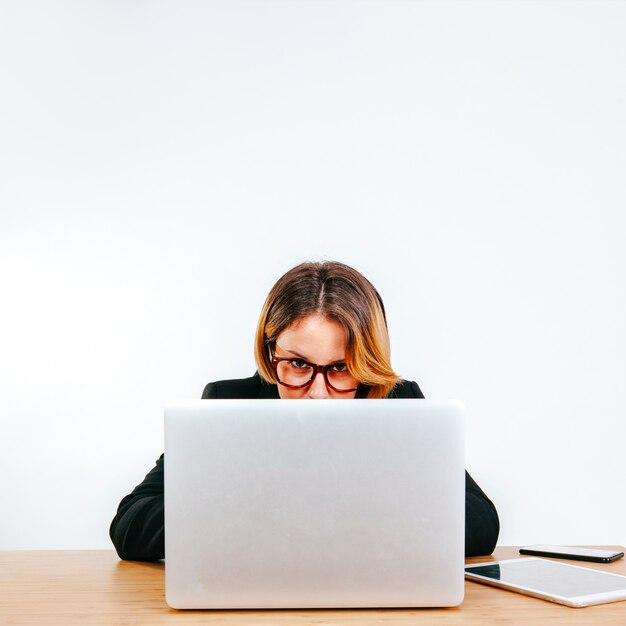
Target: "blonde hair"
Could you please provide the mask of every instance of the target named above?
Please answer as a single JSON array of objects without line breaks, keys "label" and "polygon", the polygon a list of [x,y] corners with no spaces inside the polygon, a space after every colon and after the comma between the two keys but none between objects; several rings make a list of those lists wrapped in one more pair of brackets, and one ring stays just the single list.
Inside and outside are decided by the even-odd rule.
[{"label": "blonde hair", "polygon": [[347,339],[346,354],[346,365],[353,376],[362,384],[368,386],[367,398],[386,398],[400,380],[390,365],[390,345],[383,302],[373,285],[362,275],[351,267],[337,262],[327,261],[302,263],[290,270],[279,279],[269,292],[262,309],[257,327],[255,342],[255,357],[259,373],[263,379],[270,383],[277,384],[276,374],[270,359],[270,351],[274,348],[277,336],[294,323],[311,314],[320,314],[341,324],[345,330]]}]

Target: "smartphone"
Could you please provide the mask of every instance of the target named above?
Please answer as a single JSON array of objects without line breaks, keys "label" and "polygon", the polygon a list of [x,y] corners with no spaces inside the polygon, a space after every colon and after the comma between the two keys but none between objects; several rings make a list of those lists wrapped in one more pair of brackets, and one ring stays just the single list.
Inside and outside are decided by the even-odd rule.
[{"label": "smartphone", "polygon": [[519,549],[519,554],[558,558],[606,563],[611,562],[623,557],[625,553],[616,551],[565,546],[547,545],[533,545]]}]

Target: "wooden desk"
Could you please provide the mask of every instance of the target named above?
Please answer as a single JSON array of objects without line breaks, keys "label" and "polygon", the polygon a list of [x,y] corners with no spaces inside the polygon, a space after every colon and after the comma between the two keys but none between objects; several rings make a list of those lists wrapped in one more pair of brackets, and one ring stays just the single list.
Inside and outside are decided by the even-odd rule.
[{"label": "wooden desk", "polygon": [[[576,609],[467,581],[465,600],[460,607],[444,609],[225,611],[177,611],[169,608],[164,601],[164,564],[121,562],[113,551],[45,551],[41,552],[0,552],[0,624],[36,626],[40,624],[70,626],[74,624],[91,625],[171,624],[182,625],[192,624],[273,625],[318,625],[417,624],[523,624],[542,625],[599,624],[626,626],[626,601],[610,604]],[[622,559],[611,564],[589,564],[589,566],[616,573],[626,574],[626,560]],[[503,548],[496,549],[494,558],[504,559],[518,556],[517,548]],[[479,558],[467,562],[477,562],[491,559]]]}]

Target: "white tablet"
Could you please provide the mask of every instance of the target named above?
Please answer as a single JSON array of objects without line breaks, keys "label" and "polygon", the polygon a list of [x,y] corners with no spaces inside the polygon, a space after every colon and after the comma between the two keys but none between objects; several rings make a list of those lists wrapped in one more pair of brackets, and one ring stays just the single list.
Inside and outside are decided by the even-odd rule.
[{"label": "white tablet", "polygon": [[538,558],[521,558],[469,565],[465,566],[465,575],[467,579],[499,587],[573,607],[580,607],[617,601],[626,599],[626,576],[611,573],[590,568],[565,564]]}]

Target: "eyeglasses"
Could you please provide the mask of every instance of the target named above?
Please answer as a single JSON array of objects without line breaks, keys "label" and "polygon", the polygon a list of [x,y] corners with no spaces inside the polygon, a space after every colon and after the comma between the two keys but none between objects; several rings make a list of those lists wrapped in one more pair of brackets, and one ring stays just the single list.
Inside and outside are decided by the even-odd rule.
[{"label": "eyeglasses", "polygon": [[345,363],[339,362],[323,366],[311,363],[299,358],[287,358],[270,354],[272,364],[276,372],[278,382],[283,386],[293,389],[298,389],[306,387],[311,384],[318,373],[322,373],[327,386],[337,392],[344,393],[357,390],[358,382],[349,371]]}]

